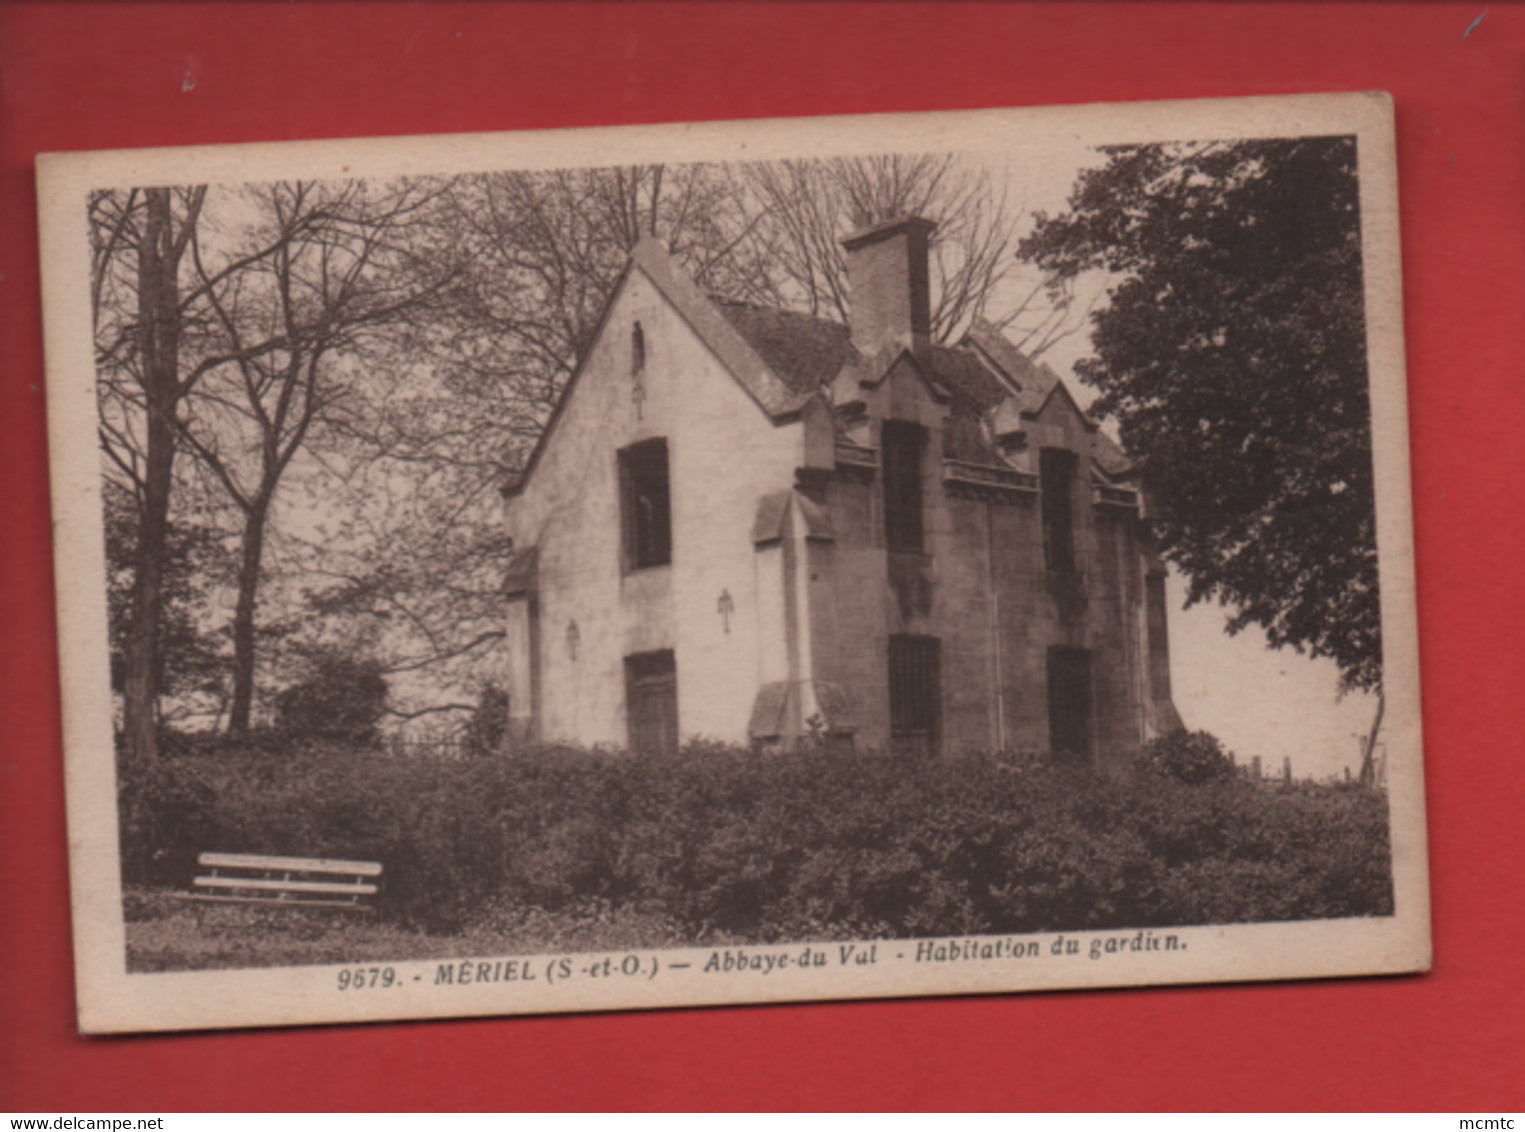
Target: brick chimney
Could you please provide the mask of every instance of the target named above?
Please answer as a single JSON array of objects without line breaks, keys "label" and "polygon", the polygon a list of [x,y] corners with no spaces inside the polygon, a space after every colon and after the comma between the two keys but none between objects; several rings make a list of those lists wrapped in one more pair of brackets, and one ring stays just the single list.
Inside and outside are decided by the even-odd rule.
[{"label": "brick chimney", "polygon": [[854,346],[870,359],[888,349],[908,347],[923,364],[931,359],[928,241],[936,222],[919,217],[903,216],[854,232],[840,240],[846,252],[850,301],[850,327]]}]

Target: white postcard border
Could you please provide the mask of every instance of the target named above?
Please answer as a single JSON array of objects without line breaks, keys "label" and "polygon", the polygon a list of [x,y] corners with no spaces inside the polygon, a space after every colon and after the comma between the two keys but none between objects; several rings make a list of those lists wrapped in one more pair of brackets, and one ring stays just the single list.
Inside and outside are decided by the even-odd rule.
[{"label": "white postcard border", "polygon": [[[1391,99],[1381,93],[697,124],[44,155],[38,161],[51,460],[72,897],[80,1027],[90,1033],[917,995],[976,994],[1042,989],[1310,978],[1422,971],[1431,963],[1396,183]],[[354,967],[392,969],[392,986],[338,990],[342,966],[128,974],[120,885],[95,385],[88,299],[89,255],[85,194],[98,187],[606,165],[640,161],[718,161],[867,152],[978,150],[1014,146],[1039,153],[1053,141],[1110,143],[1354,133],[1358,140],[1382,594],[1395,916],[1375,919],[977,937],[922,941],[931,947],[1001,940],[1038,948],[1022,958],[912,959],[921,943],[905,940],[574,955],[490,956],[468,962],[500,973],[495,980],[439,983],[439,971],[463,960],[412,960]],[[828,955],[825,967],[705,972],[718,955],[798,955],[808,949]],[[1094,941],[1175,936],[1179,948],[1090,954]],[[637,956],[637,976],[554,979],[562,964],[579,971]],[[511,959],[536,978],[507,980],[501,975]],[[855,962],[870,947],[878,948],[873,964]],[[1065,941],[1080,944],[1079,955],[1063,954]]]}]

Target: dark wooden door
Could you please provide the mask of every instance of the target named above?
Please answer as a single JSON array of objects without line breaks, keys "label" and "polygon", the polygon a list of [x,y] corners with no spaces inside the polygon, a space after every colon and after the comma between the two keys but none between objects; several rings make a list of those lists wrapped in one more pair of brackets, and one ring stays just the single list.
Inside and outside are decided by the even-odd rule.
[{"label": "dark wooden door", "polygon": [[626,658],[627,698],[627,723],[629,742],[631,750],[664,753],[676,753],[679,741],[676,673],[674,655],[670,650],[636,655]]},{"label": "dark wooden door", "polygon": [[1054,646],[1048,653],[1048,699],[1051,755],[1056,762],[1074,765],[1089,765],[1092,756],[1093,720],[1091,653],[1087,650]]}]

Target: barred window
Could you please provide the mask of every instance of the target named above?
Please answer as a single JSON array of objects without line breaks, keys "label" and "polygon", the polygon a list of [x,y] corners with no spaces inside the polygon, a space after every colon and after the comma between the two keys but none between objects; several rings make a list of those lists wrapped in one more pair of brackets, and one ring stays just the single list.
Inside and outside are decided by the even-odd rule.
[{"label": "barred window", "polygon": [[923,548],[922,467],[926,438],[925,428],[908,422],[885,421],[881,436],[886,546],[889,550],[920,552]]},{"label": "barred window", "polygon": [[1073,499],[1077,465],[1076,454],[1066,449],[1044,448],[1040,450],[1040,477],[1042,517],[1046,566],[1051,570],[1072,571],[1076,568],[1073,533]]},{"label": "barred window", "polygon": [[624,566],[625,572],[669,564],[671,560],[671,517],[667,445],[664,439],[656,439],[632,446],[619,453],[621,492]]},{"label": "barred window", "polygon": [[914,741],[929,750],[935,745],[939,728],[941,701],[940,672],[940,643],[937,638],[897,635],[889,638],[889,686],[891,737],[897,741]]}]

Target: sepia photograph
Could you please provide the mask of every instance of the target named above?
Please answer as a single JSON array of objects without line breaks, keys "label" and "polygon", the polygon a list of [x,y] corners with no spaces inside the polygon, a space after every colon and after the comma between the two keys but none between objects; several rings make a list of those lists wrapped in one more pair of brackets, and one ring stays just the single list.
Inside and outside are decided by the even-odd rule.
[{"label": "sepia photograph", "polygon": [[1429,925],[1391,102],[1360,94],[42,156],[38,162],[76,954],[82,1029],[93,1032],[1374,974],[1427,969]]}]

